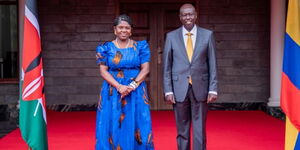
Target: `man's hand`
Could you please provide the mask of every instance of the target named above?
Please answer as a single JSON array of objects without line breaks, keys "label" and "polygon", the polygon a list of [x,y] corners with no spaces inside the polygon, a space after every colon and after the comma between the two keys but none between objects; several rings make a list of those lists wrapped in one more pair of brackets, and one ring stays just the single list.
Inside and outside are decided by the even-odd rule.
[{"label": "man's hand", "polygon": [[176,103],[175,100],[174,95],[172,94],[168,95],[167,96],[166,94],[165,99],[168,104],[175,104]]},{"label": "man's hand", "polygon": [[207,103],[210,103],[216,101],[217,97],[217,95],[213,94],[208,94]]}]

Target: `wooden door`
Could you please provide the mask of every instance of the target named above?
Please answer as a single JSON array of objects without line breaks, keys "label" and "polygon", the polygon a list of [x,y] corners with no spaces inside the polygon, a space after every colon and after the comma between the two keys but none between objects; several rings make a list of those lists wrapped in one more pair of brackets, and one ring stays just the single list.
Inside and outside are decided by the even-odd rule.
[{"label": "wooden door", "polygon": [[137,40],[147,40],[149,44],[151,52],[150,73],[146,80],[148,87],[149,96],[151,101],[151,110],[167,110],[172,109],[172,105],[166,104],[164,100],[162,70],[162,55],[164,46],[164,42],[166,33],[177,28],[181,26],[179,18],[179,7],[185,2],[175,3],[125,3],[120,3],[120,14],[124,13],[128,15],[132,18],[133,22],[133,34],[132,39]]}]

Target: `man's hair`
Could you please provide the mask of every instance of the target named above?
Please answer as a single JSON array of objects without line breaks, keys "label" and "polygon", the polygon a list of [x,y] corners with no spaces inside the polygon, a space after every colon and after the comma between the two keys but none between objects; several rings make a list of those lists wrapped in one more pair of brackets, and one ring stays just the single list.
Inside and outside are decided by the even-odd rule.
[{"label": "man's hair", "polygon": [[194,5],[189,3],[185,3],[187,4],[184,4],[180,7],[179,12],[180,13],[183,8],[189,6],[187,7],[192,7],[196,12],[196,9]]}]

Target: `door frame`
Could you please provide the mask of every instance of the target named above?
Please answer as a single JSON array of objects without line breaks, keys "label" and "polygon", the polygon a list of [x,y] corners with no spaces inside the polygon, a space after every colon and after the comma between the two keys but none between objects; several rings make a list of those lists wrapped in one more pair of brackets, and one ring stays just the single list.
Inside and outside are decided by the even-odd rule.
[{"label": "door frame", "polygon": [[[160,56],[163,50],[162,50],[164,43],[163,41],[158,39],[158,41],[154,42],[156,46],[155,46],[150,49],[156,49],[157,47],[158,52],[154,52],[157,53],[158,57],[152,57],[151,55],[151,61],[155,62],[157,63],[151,64],[157,67],[153,68],[151,67],[150,71],[151,70],[157,70],[153,72],[155,73],[150,75],[150,82],[148,86],[152,89],[151,87],[155,87],[156,91],[156,92],[152,93],[154,92],[148,93],[156,100],[151,103],[151,109],[154,110],[168,110],[172,109],[171,105],[166,105],[164,101],[162,100],[164,99],[162,85],[161,87],[156,84],[163,83],[163,79],[158,77],[158,76],[162,76],[162,71],[161,66],[157,66],[161,63],[157,62],[161,59],[162,56]],[[159,5],[161,4],[161,8],[164,9],[169,9],[168,4],[172,5],[180,3],[191,3],[195,5],[196,9],[196,10],[200,10],[196,8],[200,7],[199,6],[199,1],[195,0],[184,0],[186,1],[178,0],[165,0],[161,1],[157,0],[145,0],[141,2],[138,0],[115,0],[116,2],[116,16],[118,16],[122,10],[121,9],[123,3],[131,5],[132,4],[139,6],[137,5],[146,5],[150,4],[156,7],[156,4]],[[165,32],[166,31],[159,31],[162,29],[158,28],[154,29],[158,31],[153,33],[155,33],[160,32],[158,33],[163,33],[163,35],[155,35],[158,36],[164,36]],[[150,46],[152,45],[153,46],[153,40]],[[162,19],[161,22],[165,22]],[[157,11],[153,12],[151,13],[157,13],[155,12]],[[199,19],[197,21],[199,24]],[[159,52],[158,51],[161,51],[161,53]]]},{"label": "door frame", "polygon": [[[183,2],[182,0],[142,0],[144,1],[136,0],[114,0],[115,4],[115,15],[116,17],[120,15],[120,5],[121,7],[120,3],[155,3],[159,4],[160,3],[174,3]],[[200,1],[198,0],[184,0],[184,2],[188,3],[194,3],[195,5],[196,10],[197,12],[198,17],[199,15]],[[200,22],[198,18],[197,20],[197,24],[201,23]]]}]

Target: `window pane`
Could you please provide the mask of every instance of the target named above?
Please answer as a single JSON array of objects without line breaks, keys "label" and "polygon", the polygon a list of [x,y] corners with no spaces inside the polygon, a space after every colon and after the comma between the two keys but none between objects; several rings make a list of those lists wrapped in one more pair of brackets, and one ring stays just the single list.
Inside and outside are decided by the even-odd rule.
[{"label": "window pane", "polygon": [[17,9],[16,5],[0,5],[0,79],[7,78],[17,78],[18,70],[17,68],[18,64],[18,45],[17,14]]}]

